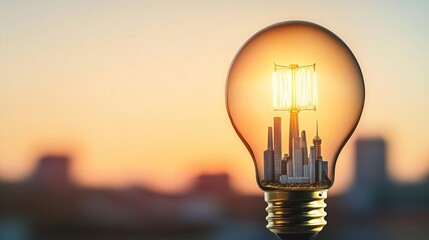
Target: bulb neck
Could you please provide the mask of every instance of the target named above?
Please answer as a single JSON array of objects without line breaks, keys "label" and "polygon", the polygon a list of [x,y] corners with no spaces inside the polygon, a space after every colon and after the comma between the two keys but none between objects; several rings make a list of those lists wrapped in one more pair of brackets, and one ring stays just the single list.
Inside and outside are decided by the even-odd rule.
[{"label": "bulb neck", "polygon": [[264,192],[264,198],[268,205],[266,209],[268,215],[266,218],[268,222],[267,228],[278,236],[281,240],[306,240],[313,239],[323,228],[327,223],[324,218],[326,214],[325,210],[326,204],[324,201],[327,196],[327,189],[321,189],[323,190],[309,191],[268,191]]}]

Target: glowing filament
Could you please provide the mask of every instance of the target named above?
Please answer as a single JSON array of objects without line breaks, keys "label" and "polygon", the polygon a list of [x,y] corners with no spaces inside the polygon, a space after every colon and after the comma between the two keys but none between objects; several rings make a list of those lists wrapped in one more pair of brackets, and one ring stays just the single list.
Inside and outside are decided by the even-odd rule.
[{"label": "glowing filament", "polygon": [[286,111],[297,110],[316,110],[318,98],[317,89],[317,79],[314,65],[292,68],[283,66],[275,65],[275,69],[272,74],[273,90],[273,102],[274,110]]}]

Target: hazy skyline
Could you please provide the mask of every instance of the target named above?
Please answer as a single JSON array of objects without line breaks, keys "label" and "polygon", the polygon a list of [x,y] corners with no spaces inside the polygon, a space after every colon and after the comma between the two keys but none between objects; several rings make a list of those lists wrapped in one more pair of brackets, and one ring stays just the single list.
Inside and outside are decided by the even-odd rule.
[{"label": "hazy skyline", "polygon": [[298,19],[315,22],[334,32],[350,47],[357,59],[363,72],[366,88],[366,100],[362,118],[358,128],[338,159],[334,189],[343,190],[351,180],[353,141],[360,136],[384,136],[388,142],[388,171],[398,181],[417,181],[429,173],[429,153],[425,137],[429,135],[429,87],[427,62],[429,58],[429,32],[427,28],[429,3],[425,1],[362,1],[358,2],[328,1],[312,2],[274,1],[267,3],[256,1],[221,2],[127,1],[55,2],[0,1],[0,179],[17,180],[27,175],[40,155],[46,152],[72,153],[75,160],[72,174],[79,183],[100,186],[121,186],[134,183],[145,183],[164,191],[179,191],[200,172],[229,172],[232,176],[232,184],[241,191],[258,192],[252,160],[230,124],[225,107],[225,82],[230,64],[240,47],[257,31],[276,22]]}]

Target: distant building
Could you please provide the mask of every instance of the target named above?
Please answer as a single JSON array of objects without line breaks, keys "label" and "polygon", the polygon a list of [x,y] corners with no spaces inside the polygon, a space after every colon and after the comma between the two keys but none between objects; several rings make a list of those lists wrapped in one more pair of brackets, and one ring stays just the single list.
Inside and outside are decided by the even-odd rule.
[{"label": "distant building", "polygon": [[356,142],[356,155],[355,157],[356,165],[355,169],[356,171],[354,183],[346,197],[350,198],[348,202],[352,207],[353,210],[361,214],[383,206],[386,199],[382,199],[389,187],[389,181],[386,170],[386,142],[381,138],[368,138],[366,139],[358,139]]},{"label": "distant building", "polygon": [[361,139],[357,140],[356,145],[356,179],[355,184],[363,187],[367,186],[373,188],[383,188],[386,181],[387,183],[386,162],[386,145],[384,140],[380,138],[373,138],[369,139]]},{"label": "distant building", "polygon": [[68,156],[58,155],[46,155],[39,160],[38,164],[33,173],[30,177],[29,183],[44,187],[62,188],[70,186],[72,182],[69,171],[70,160]]},{"label": "distant building", "polygon": [[197,178],[194,183],[194,184],[190,190],[194,193],[217,194],[222,193],[227,194],[233,192],[232,188],[231,188],[229,179],[229,175],[225,173],[221,173],[219,174],[203,174],[197,177]]}]

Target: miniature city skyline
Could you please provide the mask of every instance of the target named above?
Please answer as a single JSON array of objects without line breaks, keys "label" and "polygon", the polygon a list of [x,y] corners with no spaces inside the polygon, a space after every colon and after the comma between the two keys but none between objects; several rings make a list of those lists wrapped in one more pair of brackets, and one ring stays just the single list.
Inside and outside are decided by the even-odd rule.
[{"label": "miniature city skyline", "polygon": [[268,127],[268,135],[267,148],[264,152],[264,179],[262,180],[262,184],[269,187],[286,187],[292,185],[299,187],[311,186],[316,187],[322,187],[331,184],[328,175],[328,161],[323,160],[321,153],[321,143],[322,141],[318,134],[318,124],[316,124],[316,135],[313,139],[313,146],[310,146],[310,152],[307,147],[306,130],[302,131],[300,136],[290,136],[291,141],[289,143],[289,154],[282,155],[282,150],[281,117],[274,117],[274,132],[272,127]]}]

